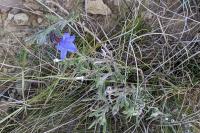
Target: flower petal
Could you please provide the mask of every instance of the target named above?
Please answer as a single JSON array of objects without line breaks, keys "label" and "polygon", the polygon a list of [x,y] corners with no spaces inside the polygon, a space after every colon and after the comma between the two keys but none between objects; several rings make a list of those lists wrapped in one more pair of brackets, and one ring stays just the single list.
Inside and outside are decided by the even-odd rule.
[{"label": "flower petal", "polygon": [[71,43],[67,44],[67,51],[72,52],[72,53],[77,52],[77,49],[74,43]]},{"label": "flower petal", "polygon": [[71,52],[73,53],[77,52],[77,48],[74,43],[75,37],[73,34],[71,37],[69,33],[64,33],[64,34],[60,41],[56,47],[56,49],[60,51],[60,56],[61,60],[64,60],[66,58],[67,54],[67,52]]},{"label": "flower petal", "polygon": [[75,38],[75,35],[72,35],[72,37],[71,35],[69,39],[68,37],[68,41],[73,42],[74,42]]},{"label": "flower petal", "polygon": [[67,54],[67,50],[62,50],[60,54],[60,59],[63,60],[65,59]]},{"label": "flower petal", "polygon": [[63,38],[62,36],[62,40],[66,40],[66,39],[70,38],[70,34],[68,33],[64,33]]}]

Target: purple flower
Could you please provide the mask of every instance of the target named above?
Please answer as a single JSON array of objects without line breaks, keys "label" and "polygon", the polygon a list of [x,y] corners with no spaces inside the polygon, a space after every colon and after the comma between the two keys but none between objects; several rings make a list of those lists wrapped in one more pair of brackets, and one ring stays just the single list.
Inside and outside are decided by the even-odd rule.
[{"label": "purple flower", "polygon": [[64,33],[64,34],[57,46],[56,45],[57,50],[61,51],[60,52],[60,59],[63,60],[66,58],[67,54],[67,52],[71,52],[73,53],[77,52],[77,49],[74,43],[75,37],[73,34],[71,37],[69,33]]}]

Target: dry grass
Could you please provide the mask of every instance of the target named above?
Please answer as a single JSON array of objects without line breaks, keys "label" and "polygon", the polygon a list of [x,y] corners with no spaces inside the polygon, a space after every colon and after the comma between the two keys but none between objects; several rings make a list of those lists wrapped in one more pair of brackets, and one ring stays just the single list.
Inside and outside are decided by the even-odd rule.
[{"label": "dry grass", "polygon": [[[7,76],[2,76],[0,80],[2,84],[20,81],[24,91],[26,82],[29,82],[30,88],[24,92],[20,101],[15,101],[16,106],[4,115],[1,120],[1,132],[43,132],[47,133],[54,132],[125,132],[167,132],[182,132],[195,133],[200,131],[199,118],[200,111],[199,98],[199,82],[200,78],[199,73],[199,26],[200,24],[198,4],[195,0],[171,1],[164,0],[160,1],[147,1],[137,0],[129,2],[123,1],[124,8],[117,9],[119,14],[115,19],[115,23],[109,23],[105,27],[103,24],[109,22],[106,17],[99,20],[98,16],[91,16],[87,14],[80,14],[80,10],[73,14],[61,7],[59,13],[55,12],[47,5],[38,0],[39,3],[52,14],[51,18],[46,18],[54,22],[50,26],[31,37],[32,41],[38,42],[28,46],[17,39],[22,49],[17,57],[19,61],[19,65],[15,66],[11,64],[1,63],[2,67],[14,67],[21,70],[11,77]],[[76,55],[72,55],[63,62],[56,63],[52,61],[59,55],[53,46],[43,45],[48,39],[48,35],[55,28],[63,32],[69,32],[76,35],[76,43],[79,51]],[[126,9],[126,12],[119,12]]]}]

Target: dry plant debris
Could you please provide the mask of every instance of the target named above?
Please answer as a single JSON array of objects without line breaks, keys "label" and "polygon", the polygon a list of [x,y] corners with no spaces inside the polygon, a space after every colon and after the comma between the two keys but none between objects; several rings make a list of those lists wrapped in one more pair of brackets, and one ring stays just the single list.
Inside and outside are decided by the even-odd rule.
[{"label": "dry plant debris", "polygon": [[[200,73],[200,60],[199,33],[200,17],[199,4],[197,0],[95,0],[0,0],[0,9],[1,13],[0,24],[1,28],[0,35],[0,131],[7,132],[25,133],[32,132],[117,132],[179,132],[196,133],[200,132],[200,104],[199,89]],[[63,57],[69,57],[62,60],[57,59],[60,54],[56,49],[62,36],[66,32],[71,35],[74,34],[76,38],[69,38],[63,41],[63,45],[73,40],[77,47],[78,51],[72,47],[76,53],[69,56],[68,52],[64,51]],[[26,38],[31,38],[35,41],[26,42]],[[63,51],[63,46],[58,49]]]}]

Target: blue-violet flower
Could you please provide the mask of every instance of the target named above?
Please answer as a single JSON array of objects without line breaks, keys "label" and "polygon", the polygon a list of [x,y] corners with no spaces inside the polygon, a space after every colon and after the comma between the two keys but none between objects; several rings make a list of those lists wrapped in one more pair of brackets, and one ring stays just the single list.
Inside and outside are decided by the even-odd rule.
[{"label": "blue-violet flower", "polygon": [[77,49],[74,43],[75,37],[73,34],[72,36],[68,33],[64,33],[64,34],[57,46],[56,47],[58,51],[59,49],[60,53],[60,59],[63,60],[66,58],[68,52],[72,52],[73,53],[77,52]]}]

